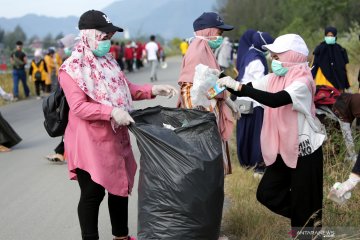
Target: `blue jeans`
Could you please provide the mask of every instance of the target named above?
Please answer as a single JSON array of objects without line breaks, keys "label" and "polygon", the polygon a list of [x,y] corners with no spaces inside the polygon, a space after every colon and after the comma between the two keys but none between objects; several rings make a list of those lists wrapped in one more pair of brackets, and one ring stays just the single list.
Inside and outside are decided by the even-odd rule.
[{"label": "blue jeans", "polygon": [[14,69],[13,72],[13,91],[14,97],[18,97],[19,95],[19,91],[18,87],[19,83],[19,80],[21,80],[24,90],[25,96],[28,97],[30,92],[28,85],[27,86],[26,75],[25,70],[23,69],[18,70]]}]

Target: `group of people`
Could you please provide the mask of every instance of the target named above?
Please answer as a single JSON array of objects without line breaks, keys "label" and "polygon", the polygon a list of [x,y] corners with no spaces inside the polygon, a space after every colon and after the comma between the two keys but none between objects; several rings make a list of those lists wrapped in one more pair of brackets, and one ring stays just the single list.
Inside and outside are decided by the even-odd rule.
[{"label": "group of people", "polygon": [[151,35],[149,40],[147,43],[143,43],[140,41],[128,41],[126,45],[123,41],[119,46],[119,42],[111,41],[110,53],[111,53],[118,63],[121,69],[126,71],[130,73],[137,69],[144,67],[144,63],[146,62],[150,64],[151,71],[150,76],[150,82],[157,81],[157,74],[158,62],[165,62],[165,53],[163,48],[161,44],[156,41],[155,35]]},{"label": "group of people", "polygon": [[[231,174],[231,168],[228,142],[233,133],[235,123],[234,116],[242,116],[236,122],[237,151],[240,164],[246,167],[253,167],[262,174],[256,195],[258,201],[272,211],[290,219],[292,228],[297,232],[306,227],[321,230],[323,190],[323,160],[322,145],[325,140],[326,135],[315,114],[314,96],[316,89],[315,82],[308,62],[309,50],[303,38],[296,34],[287,34],[274,38],[266,32],[251,30],[246,31],[240,40],[236,65],[239,73],[236,79],[223,75],[216,83],[227,90],[213,98],[209,107],[193,105],[191,89],[194,81],[195,67],[201,64],[220,71],[232,60],[221,54],[220,48],[231,50],[227,41],[222,35],[226,31],[231,31],[234,27],[225,23],[217,13],[206,11],[193,22],[195,37],[184,53],[178,82],[179,94],[178,107],[182,108],[206,110],[215,113],[222,142],[224,174]],[[70,108],[68,124],[64,136],[64,148],[66,152],[70,179],[77,180],[80,188],[80,199],[78,205],[78,213],[82,237],[89,240],[99,239],[98,226],[99,208],[107,190],[110,217],[114,239],[130,239],[128,227],[128,196],[132,190],[137,166],[131,148],[128,130],[126,126],[134,122],[129,113],[133,108],[132,101],[165,96],[171,97],[178,93],[177,88],[169,85],[138,85],[130,82],[126,77],[115,54],[111,54],[111,39],[116,32],[123,32],[122,28],[115,26],[103,12],[91,10],[81,14],[78,25],[80,39],[73,47],[71,54],[61,65],[58,75],[59,82],[64,92]],[[157,81],[156,71],[158,48],[153,35],[144,49],[153,52],[147,54],[152,67],[150,82]],[[343,114],[350,121],[359,114],[355,99],[345,100],[349,107]],[[350,177],[343,185],[351,190],[359,181],[359,159]],[[335,86],[340,86],[346,89],[350,85],[336,85],[338,81],[327,76],[329,71],[322,67],[323,60],[315,59],[314,63],[322,71],[326,79]],[[268,52],[271,59],[271,74],[265,57]],[[315,56],[324,49],[319,49],[314,52]],[[325,37],[325,44],[334,44],[332,40],[328,43]]]},{"label": "group of people", "polygon": [[[67,41],[67,38],[63,38],[58,41],[59,47],[57,52],[55,48],[50,48],[45,51],[39,48],[34,50],[34,59],[30,63],[28,75],[30,81],[34,82],[35,86],[35,91],[37,99],[41,99],[44,94],[48,94],[56,88],[57,84],[58,69],[62,63],[63,59],[66,55],[64,52],[64,45],[61,41]],[[23,41],[16,41],[16,50],[11,54],[10,59],[11,64],[13,69],[12,73],[13,79],[13,100],[19,100],[19,82],[21,81],[24,90],[25,98],[29,97],[30,93],[29,87],[27,83],[27,76],[25,66],[28,60],[26,54],[23,50]]]}]

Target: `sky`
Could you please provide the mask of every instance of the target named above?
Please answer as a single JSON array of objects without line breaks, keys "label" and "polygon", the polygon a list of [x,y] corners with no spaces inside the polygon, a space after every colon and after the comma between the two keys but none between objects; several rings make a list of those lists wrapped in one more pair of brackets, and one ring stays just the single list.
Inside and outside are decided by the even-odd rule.
[{"label": "sky", "polygon": [[86,11],[91,9],[100,10],[106,7],[113,2],[118,1],[119,0],[56,0],[58,1],[50,0],[0,0],[0,17],[10,18],[21,17],[27,14],[33,13],[34,14],[56,17],[79,16]]}]

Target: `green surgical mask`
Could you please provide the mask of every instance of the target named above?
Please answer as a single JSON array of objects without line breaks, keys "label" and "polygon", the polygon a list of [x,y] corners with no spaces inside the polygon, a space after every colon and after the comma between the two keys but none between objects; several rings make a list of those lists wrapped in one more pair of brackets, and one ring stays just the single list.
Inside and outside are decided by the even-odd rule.
[{"label": "green surgical mask", "polygon": [[68,48],[64,48],[64,53],[66,56],[70,56],[72,52],[72,50]]},{"label": "green surgical mask", "polygon": [[324,39],[327,45],[328,44],[335,44],[336,42],[336,37],[330,36],[325,36]]},{"label": "green surgical mask", "polygon": [[223,37],[221,36],[217,36],[216,40],[208,40],[208,43],[211,49],[217,49],[221,45],[223,41]]},{"label": "green surgical mask", "polygon": [[109,40],[102,40],[104,41],[99,41],[99,43],[97,49],[93,50],[92,51],[95,56],[102,57],[106,55],[109,51],[111,46],[111,41]]},{"label": "green surgical mask", "polygon": [[272,70],[275,75],[280,76],[285,76],[288,71],[288,68],[286,68],[282,66],[282,62],[281,62],[277,60],[272,60],[271,65]]}]

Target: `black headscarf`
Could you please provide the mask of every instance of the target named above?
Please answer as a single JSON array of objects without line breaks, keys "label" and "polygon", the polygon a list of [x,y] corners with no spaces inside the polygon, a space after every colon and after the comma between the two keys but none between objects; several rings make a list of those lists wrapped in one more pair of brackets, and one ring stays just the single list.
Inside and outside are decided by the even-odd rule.
[{"label": "black headscarf", "polygon": [[333,34],[336,38],[337,33],[337,29],[335,27],[329,26],[330,27],[326,27],[325,30],[325,37],[329,32],[333,33]]},{"label": "black headscarf", "polygon": [[[334,44],[326,44],[324,41],[314,49],[314,66],[312,70],[313,77],[315,78],[317,72],[319,67],[328,81],[337,89],[346,89],[350,87],[349,82],[347,77],[345,65],[349,63],[348,56],[346,50],[336,43]],[[325,36],[328,32],[332,32],[335,37],[337,33],[336,28],[332,27],[326,27],[325,30]]]}]

